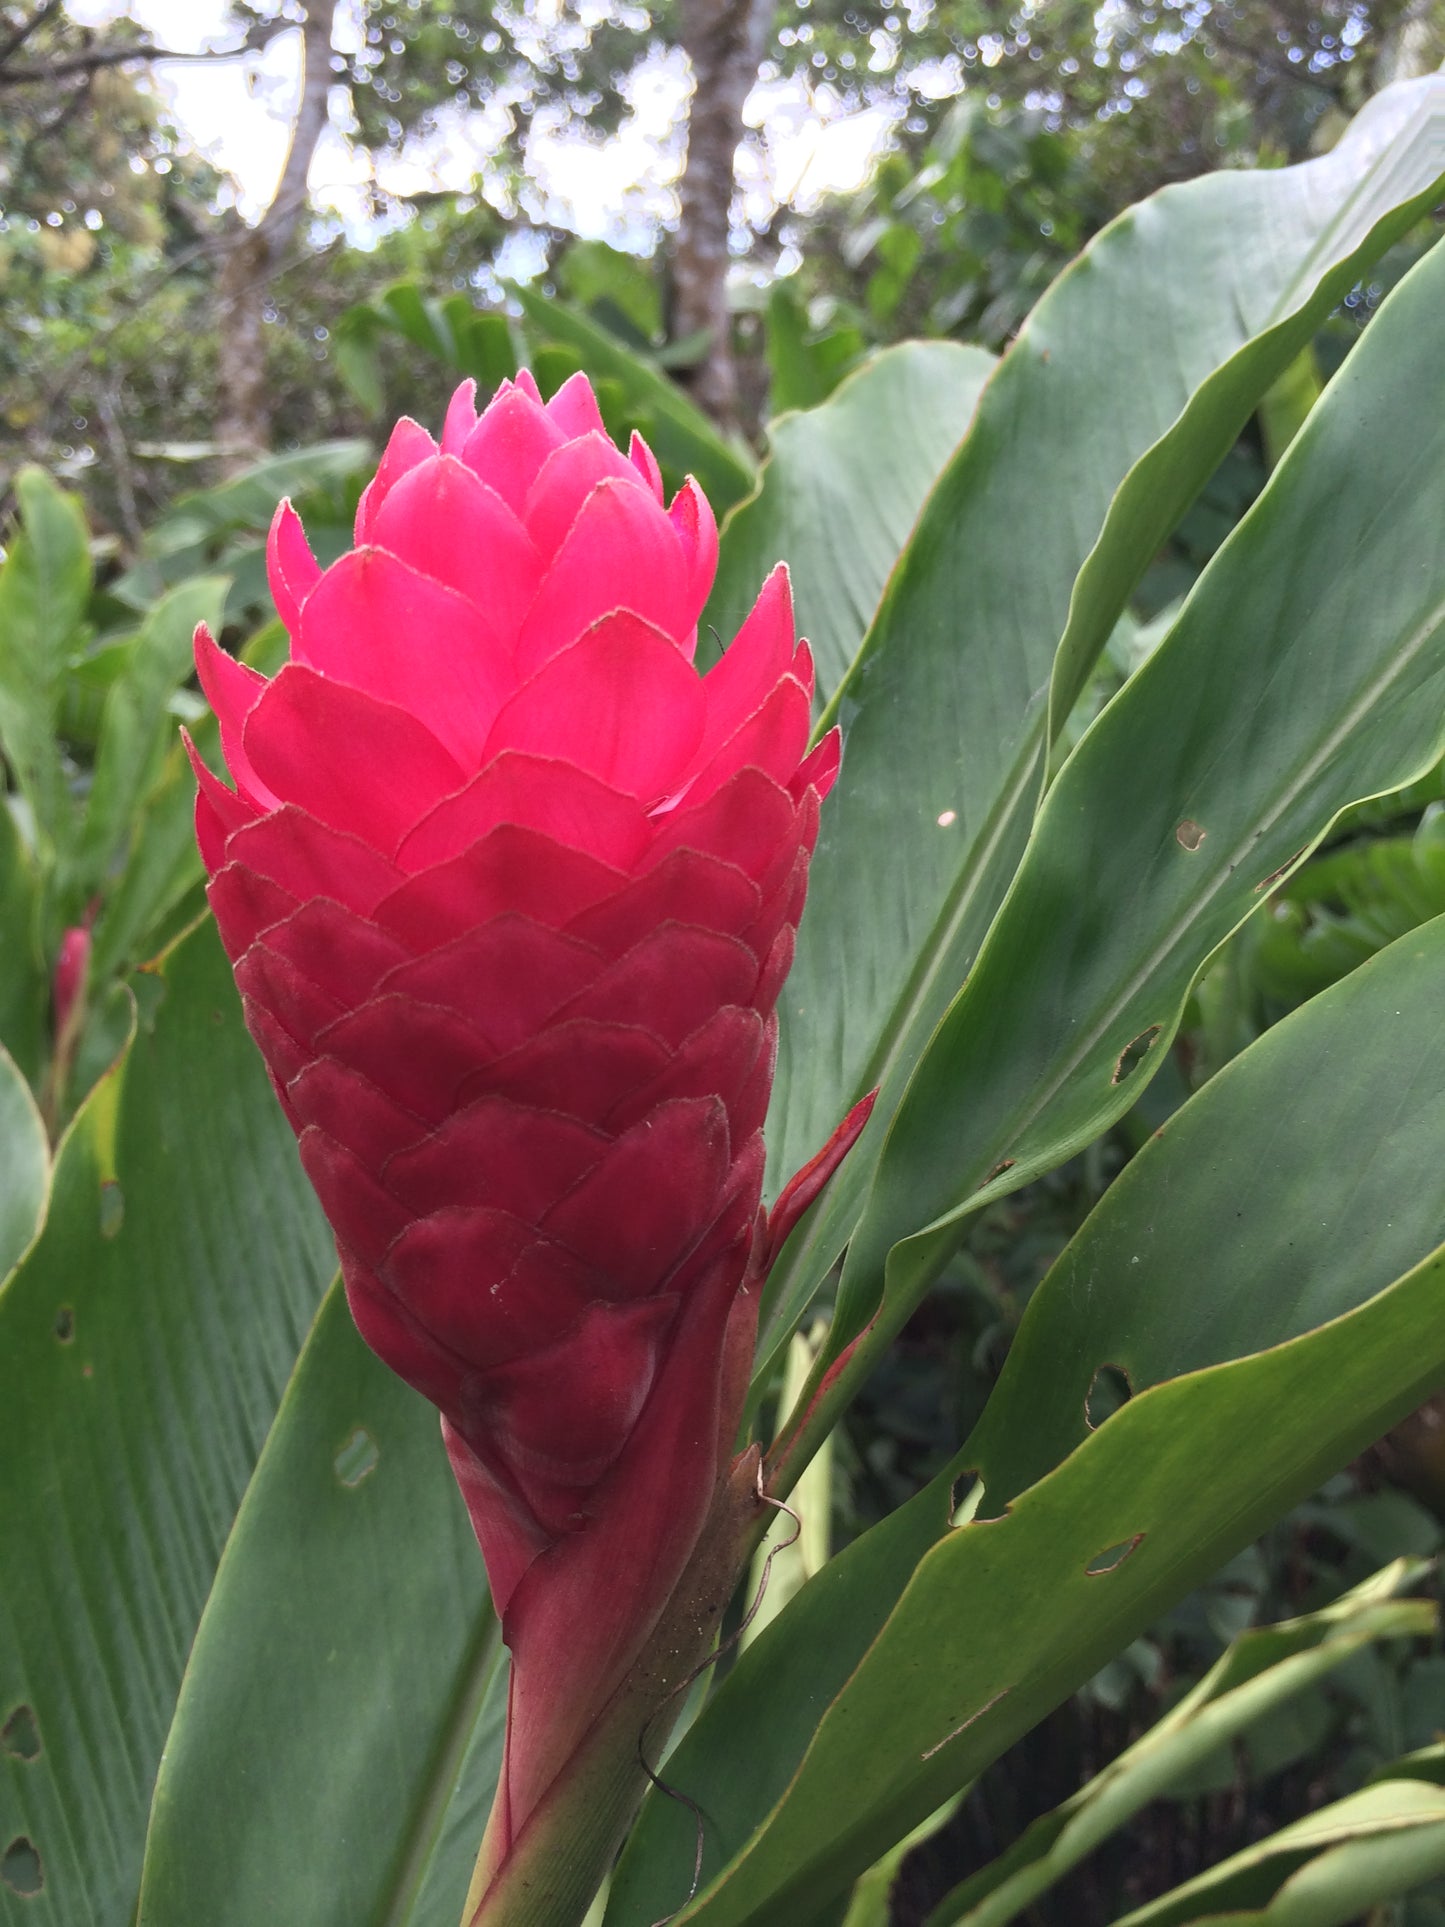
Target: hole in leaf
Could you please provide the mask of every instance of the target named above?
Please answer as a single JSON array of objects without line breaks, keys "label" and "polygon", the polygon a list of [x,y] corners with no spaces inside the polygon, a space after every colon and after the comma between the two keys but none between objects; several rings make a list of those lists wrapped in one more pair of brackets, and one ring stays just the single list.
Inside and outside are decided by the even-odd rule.
[{"label": "hole in leaf", "polygon": [[1102,1576],[1120,1568],[1142,1542],[1145,1535],[1138,1532],[1129,1540],[1110,1546],[1094,1556],[1085,1567],[1086,1576]]},{"label": "hole in leaf", "polygon": [[99,1226],[102,1236],[108,1239],[115,1237],[122,1227],[125,1211],[124,1197],[119,1183],[112,1179],[102,1181],[99,1208]]},{"label": "hole in leaf", "polygon": [[39,1757],[42,1749],[38,1725],[33,1709],[26,1703],[14,1709],[0,1732],[0,1744],[6,1753],[21,1760],[30,1761]]},{"label": "hole in leaf", "polygon": [[345,1487],[354,1488],[373,1472],[379,1460],[379,1449],[370,1434],[364,1428],[357,1426],[337,1452],[334,1461],[336,1476]]},{"label": "hole in leaf", "polygon": [[43,1869],[38,1851],[28,1837],[20,1836],[12,1840],[0,1857],[0,1880],[19,1896],[29,1898],[38,1895],[44,1887]]},{"label": "hole in leaf", "polygon": [[1132,1387],[1127,1371],[1111,1363],[1104,1363],[1096,1370],[1085,1396],[1084,1407],[1086,1424],[1094,1431],[1127,1402],[1132,1395]]},{"label": "hole in leaf", "polygon": [[949,1523],[951,1528],[959,1528],[971,1522],[976,1515],[984,1495],[983,1483],[975,1473],[963,1473],[954,1483],[950,1494],[951,1506]]},{"label": "hole in leaf", "polygon": [[60,1344],[68,1344],[72,1342],[75,1334],[75,1323],[73,1309],[68,1306],[63,1306],[58,1309],[53,1322],[53,1333]]},{"label": "hole in leaf", "polygon": [[1203,827],[1193,820],[1186,818],[1177,825],[1175,833],[1176,840],[1183,849],[1189,852],[1197,851],[1205,839],[1207,833]]},{"label": "hole in leaf", "polygon": [[1133,1039],[1120,1054],[1110,1082],[1115,1086],[1126,1080],[1138,1067],[1160,1032],[1161,1026],[1154,1023]]}]

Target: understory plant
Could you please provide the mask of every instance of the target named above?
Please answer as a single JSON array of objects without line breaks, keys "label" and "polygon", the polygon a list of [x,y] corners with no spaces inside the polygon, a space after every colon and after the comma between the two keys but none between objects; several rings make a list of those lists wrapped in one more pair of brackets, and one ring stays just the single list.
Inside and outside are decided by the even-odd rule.
[{"label": "understory plant", "polygon": [[[514,1927],[809,1927],[877,1919],[902,1844],[1194,1587],[1445,1382],[1445,918],[1410,920],[1191,1090],[1170,1052],[1204,972],[1251,919],[1272,917],[1343,813],[1420,781],[1445,751],[1445,251],[1428,249],[1376,312],[1162,635],[1098,673],[1140,581],[1240,434],[1342,299],[1439,201],[1445,181],[1445,79],[1388,88],[1320,159],[1171,186],[1108,227],[1046,293],[1006,352],[910,343],[864,362],[820,408],[778,420],[754,488],[715,531],[704,493],[636,440],[617,447],[585,377],[456,392],[439,437],[403,422],[340,539],[314,554],[289,503],[273,519],[268,574],[283,630],[225,621],[227,582],[176,580],[149,615],[95,583],[73,508],[35,475],[0,580],[0,725],[11,789],[0,827],[0,1263],[0,1545],[0,1910],[16,1921]],[[826,1446],[983,1212],[1100,1141],[1172,1063],[1177,1092],[1034,1290],[980,1418],[936,1478],[828,1559]],[[1149,1735],[936,1906],[932,1924],[1012,1920],[1157,1789],[1349,1652],[1434,1628],[1400,1565],[1330,1608],[1246,1637]],[[1118,1911],[1119,1921],[1345,1921],[1445,1874],[1445,1772],[1433,1747],[1198,1880]],[[765,1552],[784,1513],[817,1550],[812,1576],[779,1607]],[[193,728],[197,855],[177,722]],[[201,700],[179,647],[197,621]]]}]

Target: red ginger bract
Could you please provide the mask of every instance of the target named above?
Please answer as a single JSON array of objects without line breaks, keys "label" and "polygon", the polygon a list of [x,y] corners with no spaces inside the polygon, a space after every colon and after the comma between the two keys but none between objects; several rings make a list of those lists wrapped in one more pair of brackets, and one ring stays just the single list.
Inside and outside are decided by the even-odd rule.
[{"label": "red ginger bract", "polygon": [[[400,422],[356,513],[356,548],[323,572],[287,502],[270,531],[269,580],[292,643],[291,659],[269,683],[197,633],[197,660],[235,790],[197,762],[197,829],[214,909],[254,1034],[336,1235],[352,1313],[372,1349],[437,1406],[514,1660],[507,1759],[498,1810],[503,1852],[638,1652],[692,1551],[732,1443],[751,1356],[759,1273],[783,1226],[761,1223],[762,1127],[774,1066],[777,994],[789,966],[822,801],[839,767],[836,732],[807,755],[813,675],[807,644],[795,642],[787,572],[774,571],[737,638],[705,677],[692,667],[697,622],[716,568],[716,525],[693,482],[665,508],[659,467],[639,437],[626,458],[608,440],[586,379],[575,377],[546,406],[525,374],[477,417],[470,382],[454,396],[439,447],[415,422]],[[788,1218],[814,1194],[841,1149],[795,1195]]]}]

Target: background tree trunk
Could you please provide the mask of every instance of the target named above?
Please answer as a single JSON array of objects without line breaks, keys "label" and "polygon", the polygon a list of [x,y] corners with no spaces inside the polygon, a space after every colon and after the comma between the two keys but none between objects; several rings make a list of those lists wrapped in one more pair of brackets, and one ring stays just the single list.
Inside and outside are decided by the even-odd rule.
[{"label": "background tree trunk", "polygon": [[706,332],[709,343],[699,363],[684,378],[695,400],[726,430],[737,427],[737,386],[727,296],[730,216],[736,152],[743,133],[743,109],[763,58],[775,10],[775,0],[681,0],[681,42],[690,59],[694,77],[686,162],[680,186],[680,219],[671,254],[672,337],[679,339]]},{"label": "background tree trunk", "polygon": [[302,91],[285,167],[277,192],[259,223],[253,229],[234,216],[218,279],[218,389],[217,438],[223,444],[222,472],[233,475],[267,450],[272,435],[265,367],[264,310],[266,284],[280,265],[306,203],[308,174],[318,141],[327,124],[332,28],[339,0],[321,0],[307,8],[303,29]]}]

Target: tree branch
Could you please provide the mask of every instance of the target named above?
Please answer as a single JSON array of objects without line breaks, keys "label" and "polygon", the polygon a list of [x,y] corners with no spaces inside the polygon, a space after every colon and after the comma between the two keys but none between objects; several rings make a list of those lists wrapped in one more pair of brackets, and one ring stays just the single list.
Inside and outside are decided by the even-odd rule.
[{"label": "tree branch", "polygon": [[[199,62],[227,59],[262,48],[279,33],[290,30],[292,22],[270,20],[253,24],[242,41],[234,47],[222,50],[185,51],[143,44],[97,45],[59,59],[18,66],[5,66],[11,46],[0,49],[0,88],[34,84],[49,84],[132,62],[153,62],[168,60]],[[51,0],[21,29],[13,47],[18,47],[58,5],[60,0]]]},{"label": "tree branch", "polygon": [[61,0],[44,0],[44,4],[26,20],[22,21],[0,45],[0,69],[42,24],[59,10]]}]

